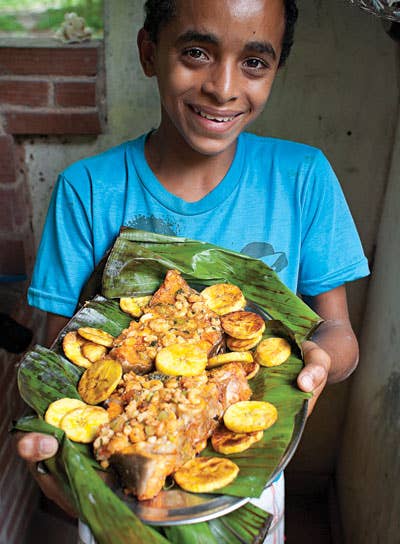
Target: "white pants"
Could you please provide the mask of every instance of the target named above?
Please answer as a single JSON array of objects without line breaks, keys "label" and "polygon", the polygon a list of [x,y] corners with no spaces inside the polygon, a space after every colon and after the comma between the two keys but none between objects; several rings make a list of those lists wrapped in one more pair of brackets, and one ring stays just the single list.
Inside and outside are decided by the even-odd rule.
[{"label": "white pants", "polygon": [[[273,484],[265,489],[259,498],[251,499],[251,503],[272,514],[273,518],[267,537],[264,541],[264,544],[284,544],[284,511],[285,495],[284,476],[282,472],[280,476]],[[79,521],[79,537],[78,544],[96,544],[95,540],[88,527],[83,523]]]}]

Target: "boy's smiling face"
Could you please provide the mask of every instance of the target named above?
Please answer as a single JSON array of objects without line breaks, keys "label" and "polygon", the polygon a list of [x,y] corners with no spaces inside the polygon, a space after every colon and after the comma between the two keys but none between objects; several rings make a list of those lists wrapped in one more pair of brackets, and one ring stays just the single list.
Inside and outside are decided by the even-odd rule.
[{"label": "boy's smiling face", "polygon": [[285,24],[284,0],[176,0],[176,16],[160,29],[157,44],[145,40],[139,41],[143,66],[147,75],[157,77],[162,107],[162,118],[159,130],[164,142],[182,140],[182,144],[203,155],[216,155],[232,149],[238,136],[262,111],[267,101],[278,67]]}]

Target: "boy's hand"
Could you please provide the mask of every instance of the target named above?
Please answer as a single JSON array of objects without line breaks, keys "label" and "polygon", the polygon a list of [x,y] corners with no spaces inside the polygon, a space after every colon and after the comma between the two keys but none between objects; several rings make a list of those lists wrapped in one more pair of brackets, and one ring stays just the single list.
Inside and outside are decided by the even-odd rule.
[{"label": "boy's hand", "polygon": [[297,384],[302,391],[313,393],[313,397],[309,400],[308,411],[308,415],[310,415],[320,394],[321,394],[327,382],[329,372],[331,365],[331,358],[328,353],[321,348],[313,341],[305,341],[302,345],[305,366],[299,374],[297,380]]},{"label": "boy's hand", "polygon": [[72,517],[77,516],[75,511],[62,492],[55,478],[50,474],[43,473],[38,471],[38,462],[42,461],[54,456],[58,449],[58,441],[53,437],[48,435],[37,433],[18,433],[16,437],[17,453],[28,463],[28,468],[46,497],[53,501],[63,510]]}]

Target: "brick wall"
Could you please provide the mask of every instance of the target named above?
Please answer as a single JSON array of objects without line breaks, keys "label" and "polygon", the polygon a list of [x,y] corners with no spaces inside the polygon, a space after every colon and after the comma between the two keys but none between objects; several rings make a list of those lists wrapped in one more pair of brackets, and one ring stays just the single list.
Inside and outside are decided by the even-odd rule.
[{"label": "brick wall", "polygon": [[[0,293],[0,312],[9,314],[20,324],[34,331],[33,343],[42,343],[45,322],[41,313],[27,306],[26,291],[34,259],[34,244],[31,221],[32,211],[29,186],[25,171],[24,154],[24,138],[33,135],[97,135],[101,133],[105,118],[104,111],[104,96],[103,51],[101,42],[91,42],[81,45],[62,46],[54,42],[40,46],[12,46],[0,44]],[[27,410],[18,393],[16,379],[16,371],[21,355],[14,355],[0,348],[0,466],[0,544],[20,544],[32,511],[37,502],[38,491],[23,462],[16,457],[9,431],[11,422]]]},{"label": "brick wall", "polygon": [[0,47],[0,112],[2,116],[5,131],[10,134],[41,134],[100,134],[102,125],[103,82],[102,73],[102,49],[99,41],[82,45],[30,47]]}]

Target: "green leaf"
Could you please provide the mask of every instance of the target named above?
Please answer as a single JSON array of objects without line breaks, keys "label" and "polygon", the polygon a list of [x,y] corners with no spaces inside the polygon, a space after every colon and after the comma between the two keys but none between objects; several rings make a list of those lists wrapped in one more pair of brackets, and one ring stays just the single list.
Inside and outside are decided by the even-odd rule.
[{"label": "green leaf", "polygon": [[214,537],[209,524],[204,522],[191,525],[184,525],[165,527],[164,531],[169,541],[174,544],[218,544],[218,540]]},{"label": "green leaf", "polygon": [[187,281],[204,285],[210,285],[217,282],[230,282],[240,286],[246,298],[256,303],[268,313],[272,318],[280,321],[292,331],[298,344],[305,340],[319,324],[322,320],[304,302],[282,283],[274,271],[261,261],[236,252],[230,251],[203,242],[151,233],[134,229],[124,228],[115,242],[104,268],[102,283],[102,294],[108,298],[117,298],[123,296],[147,294],[153,292],[161,283],[168,269],[178,269]]},{"label": "green leaf", "polygon": [[156,531],[144,525],[102,480],[70,440],[65,439],[63,443],[62,456],[67,475],[73,491],[75,500],[83,520],[90,525],[91,530],[98,544],[141,544],[145,543],[152,544],[164,544],[168,541]]},{"label": "green leaf", "polygon": [[267,535],[273,516],[254,505],[248,503],[239,509],[225,516],[214,519],[209,522],[209,527],[215,539],[218,544],[261,544]]},{"label": "green leaf", "polygon": [[[99,297],[86,303],[65,327],[51,350],[37,346],[23,358],[18,373],[18,385],[24,399],[42,418],[50,402],[63,397],[80,398],[76,387],[83,370],[72,364],[62,356],[62,339],[65,333],[83,326],[100,328],[116,336],[129,325],[130,317],[120,310],[118,302],[108,299],[123,296],[149,294],[157,289],[168,269],[177,268],[192,286],[204,286],[223,281],[239,285],[248,299],[254,302],[273,319],[268,322],[264,337],[273,334],[284,336],[292,345],[292,356],[281,367],[263,368],[250,382],[254,399],[265,400],[277,405],[279,417],[274,426],[264,432],[264,439],[243,453],[230,456],[241,468],[237,480],[218,492],[242,497],[259,496],[265,485],[270,483],[288,462],[298,443],[305,423],[307,395],[298,390],[295,380],[302,367],[300,343],[320,324],[320,318],[282,284],[274,272],[260,261],[201,242],[127,229],[121,233],[108,258],[103,275],[103,292],[109,298]],[[65,488],[83,520],[87,522],[99,544],[133,544],[137,542],[156,543],[167,542],[156,530],[146,527],[100,478],[97,464],[88,446],[73,443],[65,437],[63,432],[47,424],[43,419],[28,417],[18,421],[14,428],[19,430],[43,432],[54,435],[61,444],[60,454],[45,463]],[[171,542],[183,543],[188,542],[229,544],[262,542],[270,520],[269,515],[248,503],[236,511],[217,519],[204,523],[162,529]],[[205,450],[204,454],[219,455],[212,450]],[[92,280],[90,288],[93,292],[96,281]]]},{"label": "green leaf", "polygon": [[63,397],[76,398],[80,399],[76,386],[82,373],[82,370],[54,352],[40,346],[36,346],[33,350],[28,352],[20,364],[18,372],[18,385],[20,393],[25,402],[30,406],[42,417],[50,403]]}]

